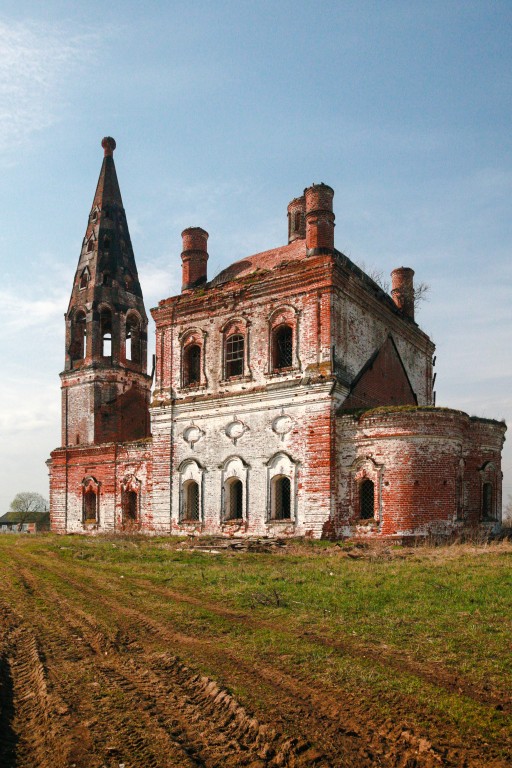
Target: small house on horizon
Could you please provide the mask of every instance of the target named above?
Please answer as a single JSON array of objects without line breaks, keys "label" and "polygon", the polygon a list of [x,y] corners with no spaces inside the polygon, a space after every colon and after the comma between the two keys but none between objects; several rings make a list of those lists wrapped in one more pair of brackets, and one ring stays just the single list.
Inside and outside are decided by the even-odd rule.
[{"label": "small house on horizon", "polygon": [[10,511],[0,517],[0,533],[37,533],[50,530],[50,515],[48,511],[42,512],[32,512],[26,513],[22,512]]}]

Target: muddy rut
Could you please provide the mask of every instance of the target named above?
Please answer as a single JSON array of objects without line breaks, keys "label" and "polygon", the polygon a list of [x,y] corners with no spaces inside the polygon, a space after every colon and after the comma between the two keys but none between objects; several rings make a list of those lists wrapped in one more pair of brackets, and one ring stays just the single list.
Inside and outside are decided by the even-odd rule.
[{"label": "muddy rut", "polygon": [[[486,749],[486,745],[467,745],[443,722],[422,731],[408,724],[408,712],[415,704],[404,695],[393,702],[394,716],[384,721],[368,697],[358,698],[245,655],[241,636],[240,652],[226,651],[206,632],[200,636],[177,627],[143,594],[118,589],[109,576],[83,564],[26,556],[12,568],[2,563],[0,573],[3,583],[13,584],[0,599],[0,765],[4,768],[151,768],[213,766],[291,766],[379,766],[405,768],[432,768],[436,766],[504,766],[512,763]],[[161,589],[152,598],[171,602],[179,596]],[[246,693],[241,701],[230,693],[229,686]],[[210,606],[220,612],[223,606]]]}]

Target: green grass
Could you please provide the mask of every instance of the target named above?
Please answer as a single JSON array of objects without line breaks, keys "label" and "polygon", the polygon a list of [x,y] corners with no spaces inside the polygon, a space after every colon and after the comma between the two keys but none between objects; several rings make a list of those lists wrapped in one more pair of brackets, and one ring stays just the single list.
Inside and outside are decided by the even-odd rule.
[{"label": "green grass", "polygon": [[102,570],[106,568],[119,578],[144,578],[182,593],[197,596],[258,617],[286,623],[289,628],[296,630],[320,627],[323,636],[334,639],[339,631],[367,642],[409,649],[416,656],[442,662],[471,675],[476,681],[496,675],[496,682],[512,689],[512,655],[510,649],[512,622],[512,548],[498,545],[492,549],[460,547],[433,550],[434,556],[430,558],[428,550],[419,549],[408,558],[371,558],[351,559],[339,556],[339,547],[322,543],[321,555],[310,543],[304,545],[302,553],[248,554],[206,554],[189,550],[177,551],[181,543],[162,539],[61,538],[49,536],[12,541],[13,537],[1,537],[0,546],[14,544],[35,552],[47,550],[61,558]]},{"label": "green grass", "polygon": [[[365,691],[376,694],[382,716],[392,714],[394,697],[410,698],[417,712],[428,721],[450,721],[457,729],[496,741],[512,739],[512,732],[507,715],[491,706],[416,673],[414,669],[388,663],[388,656],[425,667],[435,674],[436,665],[481,690],[508,697],[512,687],[512,546],[508,543],[476,547],[465,545],[407,550],[390,547],[385,551],[370,552],[323,542],[305,542],[262,554],[224,552],[213,554],[191,551],[185,541],[162,538],[60,537],[50,535],[35,537],[0,536],[0,560],[9,563],[9,552],[34,558],[33,567],[57,588],[72,595],[64,581],[45,569],[45,562],[74,576],[107,575],[111,588],[143,604],[157,620],[170,622],[176,630],[214,639],[233,651],[242,647],[246,658],[280,665],[292,675],[299,673],[328,686],[363,695]],[[145,588],[145,583],[203,601],[198,605],[163,598],[160,592]],[[240,615],[242,620],[224,613],[224,609]]]}]

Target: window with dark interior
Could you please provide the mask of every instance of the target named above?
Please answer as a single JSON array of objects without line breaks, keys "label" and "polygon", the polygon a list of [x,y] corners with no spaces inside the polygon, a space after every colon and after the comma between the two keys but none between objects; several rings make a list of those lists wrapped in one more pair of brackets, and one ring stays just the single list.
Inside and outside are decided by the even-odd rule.
[{"label": "window with dark interior", "polygon": [[199,385],[201,380],[201,348],[196,344],[191,344],[184,349],[183,356],[183,386],[187,387],[190,386]]},{"label": "window with dark interior", "polygon": [[123,523],[126,524],[132,524],[137,521],[138,513],[137,515],[138,507],[138,494],[134,491],[123,491],[122,501]]},{"label": "window with dark interior", "polygon": [[482,489],[482,517],[485,519],[491,519],[494,517],[493,504],[493,488],[492,483],[488,482],[484,482]]},{"label": "window with dark interior", "polygon": [[225,488],[225,520],[235,520],[243,518],[243,483],[237,478],[230,478],[226,481]]},{"label": "window with dark interior", "polygon": [[70,351],[70,355],[73,361],[81,360],[85,357],[86,345],[86,320],[85,313],[78,311],[72,322],[72,338]]},{"label": "window with dark interior", "polygon": [[360,484],[359,490],[360,514],[361,519],[374,519],[374,483],[370,480],[366,478]]},{"label": "window with dark interior", "polygon": [[199,521],[199,487],[197,482],[193,480],[188,480],[183,484],[182,509],[182,520],[189,521]]},{"label": "window with dark interior", "polygon": [[127,318],[126,325],[126,359],[139,365],[141,361],[141,348],[140,325],[138,320],[135,316],[131,315]]},{"label": "window with dark interior", "polygon": [[244,337],[240,334],[233,334],[226,339],[225,346],[225,377],[229,378],[243,375],[244,371]]},{"label": "window with dark interior", "polygon": [[97,499],[96,495],[93,490],[90,489],[85,492],[84,498],[84,522],[89,523],[96,522],[96,503]]},{"label": "window with dark interior", "polygon": [[273,477],[271,489],[271,515],[274,520],[285,520],[291,518],[291,485],[290,478],[282,475]]},{"label": "window with dark interior", "polygon": [[292,367],[293,361],[293,331],[291,327],[287,325],[279,325],[273,332],[273,366],[274,370],[279,370]]},{"label": "window with dark interior", "polygon": [[109,310],[103,310],[100,317],[101,335],[101,355],[104,357],[111,357],[112,353],[112,316]]}]

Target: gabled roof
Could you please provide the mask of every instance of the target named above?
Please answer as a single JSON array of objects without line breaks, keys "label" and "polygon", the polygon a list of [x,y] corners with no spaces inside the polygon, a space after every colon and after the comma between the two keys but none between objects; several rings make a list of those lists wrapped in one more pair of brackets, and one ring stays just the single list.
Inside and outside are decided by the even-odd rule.
[{"label": "gabled roof", "polygon": [[375,350],[352,381],[349,393],[340,407],[340,411],[363,408],[392,405],[417,405],[417,398],[397,347],[391,334],[387,338],[380,348]]},{"label": "gabled roof", "polygon": [[0,524],[9,524],[49,522],[49,512],[30,512],[26,513],[20,512],[10,511],[0,517]]}]

